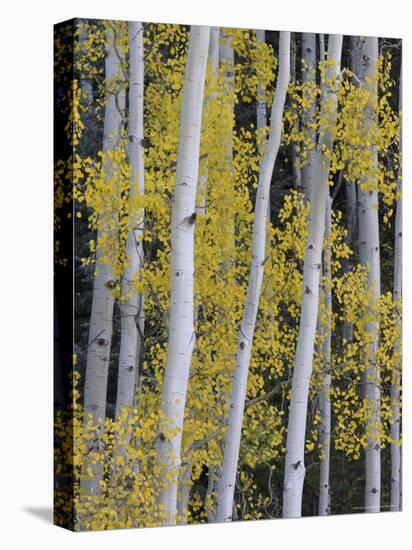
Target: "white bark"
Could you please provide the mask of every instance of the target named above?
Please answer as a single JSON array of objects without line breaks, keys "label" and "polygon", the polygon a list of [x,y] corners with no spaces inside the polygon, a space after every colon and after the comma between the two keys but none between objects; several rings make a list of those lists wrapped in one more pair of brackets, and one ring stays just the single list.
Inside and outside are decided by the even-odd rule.
[{"label": "white bark", "polygon": [[[320,423],[320,436],[319,441],[323,454],[320,464],[319,507],[318,512],[320,516],[330,515],[330,453],[331,431],[331,403],[330,399],[331,379],[331,334],[332,312],[331,275],[331,245],[329,240],[323,255],[323,273],[325,281],[324,296],[325,309],[327,316],[327,327],[320,325],[320,332],[323,337],[322,348],[323,364],[322,368],[326,370],[322,377],[322,385],[319,397],[319,410],[321,418]],[[331,226],[331,213],[332,201],[328,193],[327,199],[325,225],[325,240],[330,238]]]},{"label": "white bark", "polygon": [[217,485],[217,503],[216,522],[230,521],[232,517],[234,491],[244,409],[248,373],[255,325],[259,302],[264,269],[268,202],[269,192],[272,175],[281,139],[283,113],[290,73],[290,32],[281,32],[279,50],[279,68],[275,94],[271,114],[271,123],[269,140],[266,152],[260,164],[260,173],[256,199],[252,241],[252,256],[246,302],[239,333],[235,372],[233,376],[232,393],[225,445],[222,470]]},{"label": "white bark", "polygon": [[[209,58],[208,63],[210,63],[211,69],[211,74],[212,82],[217,76],[219,65],[219,54],[220,32],[219,27],[211,27],[210,33],[209,54]],[[198,205],[195,212],[199,215],[204,215],[206,211],[206,191],[208,176],[208,158],[206,158],[203,172],[199,177],[199,187],[198,191],[199,197]],[[210,97],[206,97],[204,101],[206,103],[216,98],[214,93]]]},{"label": "white bark", "polygon": [[[266,102],[264,98],[265,92],[258,83],[257,90],[257,99],[256,114],[257,130],[259,131],[267,126],[267,109]],[[265,30],[256,30],[256,37],[257,43],[265,43]],[[259,144],[259,150],[262,150],[263,144]]]},{"label": "white bark", "polygon": [[323,147],[331,151],[333,144],[333,132],[336,122],[337,98],[336,88],[338,83],[342,45],[342,35],[329,35],[328,60],[333,62],[327,69],[326,75],[327,89],[325,87],[325,96],[321,106],[321,125],[316,158],[316,180],[311,187],[310,212],[309,229],[304,264],[301,314],[293,375],[286,448],[284,485],[283,492],[283,516],[288,518],[301,516],[302,495],[305,472],[304,458],[305,444],[305,434],[309,388],[312,371],[312,364],[318,311],[319,287],[325,221],[326,199],[328,192],[328,182],[330,162],[323,153]]},{"label": "white bark", "polygon": [[[296,143],[292,143],[291,154],[292,165],[293,175],[293,184],[296,190],[302,190],[302,173],[300,165],[300,154],[298,150],[298,146]],[[296,33],[291,33],[291,58],[290,81],[293,86],[296,83],[297,49]],[[299,120],[297,116],[296,125],[296,132],[300,132],[301,125]],[[292,110],[296,116],[297,114],[296,110],[293,106]]]},{"label": "white bark", "polygon": [[[143,305],[144,297],[136,293],[133,286],[138,278],[143,265],[143,247],[142,243],[143,231],[144,212],[131,212],[130,229],[126,242],[126,257],[127,265],[122,280],[122,297],[126,300],[120,304],[121,318],[121,333],[116,408],[116,418],[122,410],[133,405],[138,374],[140,353],[143,345],[144,318]],[[129,38],[129,96],[128,153],[131,172],[131,178],[129,196],[131,200],[144,194],[144,148],[142,144],[143,137],[144,77],[143,26],[141,22],[128,22]]]},{"label": "white bark", "polygon": [[215,487],[216,475],[212,467],[209,465],[208,476],[208,483],[205,498],[205,504],[206,512],[208,523],[215,523],[215,504],[214,493]]},{"label": "white bark", "polygon": [[232,123],[228,129],[226,140],[226,156],[231,174],[233,171],[233,135],[234,113],[234,64],[235,62],[231,36],[226,33],[223,29],[221,32],[221,37],[219,45],[219,52],[220,62],[224,72],[224,89],[226,94],[231,97],[232,101],[231,107],[232,119]]},{"label": "white bark", "polygon": [[219,58],[220,36],[220,27],[211,27],[210,32],[209,56],[209,60],[211,64],[211,75],[216,76],[219,66]]},{"label": "white bark", "polygon": [[179,142],[176,179],[172,208],[171,233],[171,301],[167,361],[164,374],[160,422],[157,447],[157,458],[160,470],[159,475],[160,494],[159,499],[167,524],[175,524],[177,509],[177,491],[178,479],[181,462],[181,445],[186,395],[192,352],[195,344],[193,291],[195,202],[198,176],[200,139],[204,88],[210,33],[210,28],[205,26],[191,26],[186,66],[179,134]]},{"label": "white bark", "polygon": [[[90,322],[84,392],[84,410],[86,414],[90,414],[95,425],[103,431],[106,412],[107,387],[112,335],[112,324],[114,300],[113,293],[114,283],[112,270],[109,263],[103,261],[104,253],[102,247],[102,240],[112,237],[107,221],[113,213],[109,209],[99,217],[96,244],[96,265],[95,269]],[[109,180],[113,175],[113,165],[108,153],[116,148],[119,141],[122,122],[122,115],[118,107],[124,108],[124,94],[122,90],[117,97],[111,93],[106,100],[104,120],[103,143],[103,152],[106,156],[103,168],[104,177]],[[108,82],[119,77],[120,62],[112,43],[115,38],[111,30],[107,36],[107,53],[105,61],[105,77]],[[92,480],[86,479],[82,480],[82,489],[89,494],[99,494],[99,482],[102,472],[102,464],[92,464],[93,474]]]},{"label": "white bark", "polygon": [[[365,428],[367,434],[365,454],[365,512],[380,512],[381,476],[380,419],[380,374],[377,356],[379,341],[379,322],[377,318],[367,324],[366,330],[369,342],[368,349],[368,357],[365,375],[365,400],[369,413]],[[380,296],[380,261],[379,238],[378,199],[377,190],[365,190],[360,187],[358,197],[359,241],[359,257],[361,265],[366,266],[368,277],[368,289],[371,293],[370,308],[375,305]],[[377,81],[375,73],[378,57],[378,38],[367,37],[360,39],[360,77],[364,84],[371,94],[372,103],[377,102]],[[376,146],[372,144],[372,169],[378,171],[378,158]],[[366,117],[373,117],[372,109],[364,113]],[[366,123],[372,126],[372,118]]]},{"label": "white bark", "polygon": [[[316,101],[314,97],[313,102],[304,114],[302,118],[302,124],[305,135],[309,136],[314,149],[308,151],[307,163],[302,167],[301,174],[301,180],[302,190],[307,200],[310,200],[310,195],[313,176],[313,164],[315,160],[316,148],[316,129],[310,126],[315,122],[316,110]],[[316,70],[317,66],[316,59],[316,34],[312,33],[302,33],[302,58],[304,62],[304,66],[302,70],[302,82],[304,86],[314,90],[316,87]]]},{"label": "white bark", "polygon": [[179,487],[177,505],[177,510],[178,518],[177,523],[180,525],[186,525],[188,518],[188,506],[190,495],[190,489],[192,466],[192,458],[190,457],[182,466],[181,474],[179,481]]},{"label": "white bark", "polygon": [[[399,364],[394,367],[398,369],[392,374],[391,389],[391,406],[393,418],[391,428],[391,511],[397,511],[401,510],[401,494],[402,490],[401,483],[401,449],[400,444],[401,438],[400,423],[401,425],[400,410],[400,390],[402,365]],[[401,165],[399,169],[397,190],[399,194],[396,206],[395,229],[394,277],[393,297],[395,306],[395,320],[396,332],[399,339],[395,344],[395,350],[397,354],[401,354],[402,345],[400,340],[401,336],[402,310],[402,195],[402,172]],[[402,81],[400,81],[399,106],[399,113],[401,113],[402,107]],[[400,139],[400,150],[402,153],[402,139]]]},{"label": "white bark", "polygon": [[[112,323],[114,299],[112,289],[115,282],[110,265],[102,260],[103,253],[101,244],[101,240],[107,238],[109,231],[104,219],[98,227],[96,247],[96,266],[95,271],[90,322],[84,394],[84,408],[86,413],[90,413],[96,423],[103,424],[105,417],[107,386],[107,382],[112,334]],[[103,142],[103,152],[106,156],[110,151],[115,149],[118,143],[122,124],[122,117],[116,104],[116,96],[112,94],[107,97],[105,108]],[[114,79],[118,76],[120,62],[110,41],[114,40],[113,33],[109,31],[108,36],[107,56],[105,62],[105,74],[108,81]],[[112,178],[113,173],[112,160],[107,155],[103,170],[106,179]],[[120,91],[117,101],[120,106],[124,106],[124,93]],[[102,218],[109,217],[112,213],[109,211],[102,214]]]}]

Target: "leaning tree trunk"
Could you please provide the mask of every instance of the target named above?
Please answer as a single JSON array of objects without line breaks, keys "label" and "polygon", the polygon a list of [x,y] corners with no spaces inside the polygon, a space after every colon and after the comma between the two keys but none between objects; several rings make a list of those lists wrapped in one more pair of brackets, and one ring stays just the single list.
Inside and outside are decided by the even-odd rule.
[{"label": "leaning tree trunk", "polygon": [[302,58],[304,65],[302,72],[302,81],[303,87],[310,88],[311,92],[312,103],[302,116],[302,126],[305,134],[312,144],[313,149],[308,149],[307,154],[307,161],[301,171],[301,182],[302,190],[305,196],[306,200],[310,199],[311,188],[313,175],[313,165],[315,161],[316,145],[316,131],[315,127],[316,107],[316,98],[314,94],[316,87],[316,71],[317,67],[316,58],[316,34],[312,33],[302,33]]},{"label": "leaning tree trunk", "polygon": [[279,48],[279,71],[271,114],[271,123],[269,140],[266,152],[260,164],[260,173],[256,199],[252,241],[252,257],[245,308],[239,331],[235,374],[234,372],[229,416],[224,451],[222,470],[217,485],[217,503],[216,522],[230,521],[232,517],[235,484],[248,375],[254,331],[261,290],[264,269],[268,203],[269,191],[273,170],[280,144],[282,128],[282,120],[290,73],[290,32],[281,32]]},{"label": "leaning tree trunk", "polygon": [[[219,66],[219,55],[220,33],[219,27],[211,27],[208,60],[210,66],[211,80],[214,81],[217,77]],[[208,152],[206,152],[207,155],[204,161],[204,171],[199,177],[198,195],[199,195],[198,205],[196,207],[196,211],[197,215],[204,215],[206,212],[206,199],[208,175]],[[204,100],[205,104],[215,99],[215,94],[211,94],[209,97],[205,97]]]},{"label": "leaning tree trunk", "polygon": [[128,22],[129,38],[129,100],[128,153],[131,172],[129,199],[131,203],[130,222],[130,227],[126,242],[126,259],[127,265],[122,280],[122,301],[120,305],[121,317],[121,334],[117,388],[116,413],[116,419],[124,409],[128,409],[133,405],[136,385],[138,378],[139,360],[143,343],[144,319],[143,305],[144,297],[136,293],[134,286],[139,277],[143,264],[143,247],[142,243],[144,216],[144,210],[136,211],[134,204],[137,197],[144,195],[144,158],[143,137],[144,77],[143,26],[141,22]]},{"label": "leaning tree trunk", "polygon": [[322,359],[324,372],[321,383],[322,385],[319,397],[320,427],[320,433],[319,442],[321,446],[322,455],[320,463],[319,500],[318,515],[323,516],[330,514],[330,452],[331,430],[331,403],[330,399],[331,379],[331,330],[332,326],[331,257],[331,245],[330,241],[331,225],[331,216],[332,200],[328,193],[326,207],[325,232],[326,248],[323,255],[323,265],[324,287],[323,293],[325,306],[326,326],[321,324],[320,329],[320,333],[322,336]]},{"label": "leaning tree trunk", "polygon": [[[401,480],[401,435],[400,426],[401,422],[400,413],[400,393],[402,362],[402,344],[401,340],[402,334],[401,326],[402,310],[402,171],[400,164],[398,178],[398,195],[396,207],[395,228],[394,280],[393,296],[395,309],[395,332],[397,339],[395,343],[395,355],[397,359],[396,370],[392,375],[391,388],[391,407],[392,411],[391,438],[391,511],[397,511],[401,510],[401,495],[402,491]],[[402,81],[400,81],[399,104],[399,113],[401,118],[402,102]],[[402,140],[400,137],[400,152],[402,155]]]},{"label": "leaning tree trunk", "polygon": [[[379,322],[376,314],[374,319],[367,323],[366,327],[367,341],[367,356],[365,375],[365,402],[368,412],[365,428],[366,433],[365,466],[365,512],[380,512],[381,476],[380,417],[380,373],[378,361],[379,333]],[[361,265],[367,270],[368,288],[370,295],[369,308],[374,309],[380,296],[380,260],[379,239],[378,198],[376,181],[368,181],[377,178],[376,174],[378,170],[378,157],[376,145],[370,145],[370,152],[372,176],[362,183],[359,189],[358,203],[359,243],[359,257]],[[366,118],[366,128],[372,128],[377,122],[373,120],[377,101],[377,78],[375,74],[378,58],[378,38],[368,37],[359,39],[360,57],[360,77],[366,89],[370,95],[368,110],[363,114]],[[370,189],[372,182],[374,189]]]},{"label": "leaning tree trunk", "polygon": [[311,188],[309,229],[303,271],[303,286],[300,324],[295,358],[286,447],[284,486],[283,491],[283,516],[288,518],[301,516],[302,497],[305,472],[304,459],[306,422],[310,379],[312,372],[312,365],[318,310],[320,273],[322,258],[322,251],[325,223],[326,200],[328,193],[328,185],[330,161],[324,151],[331,151],[333,146],[333,133],[336,123],[337,101],[337,91],[342,45],[342,35],[329,35],[328,60],[332,63],[327,67],[326,76],[327,87],[321,106],[320,134],[316,158],[315,180]]},{"label": "leaning tree trunk", "polygon": [[186,66],[179,134],[179,142],[176,177],[172,209],[171,232],[171,301],[167,361],[164,375],[157,448],[157,459],[159,470],[159,503],[168,525],[175,524],[177,509],[177,489],[181,458],[181,444],[186,396],[192,352],[195,344],[193,287],[194,281],[194,242],[195,204],[199,165],[199,156],[202,110],[210,28],[205,26],[191,26]]}]

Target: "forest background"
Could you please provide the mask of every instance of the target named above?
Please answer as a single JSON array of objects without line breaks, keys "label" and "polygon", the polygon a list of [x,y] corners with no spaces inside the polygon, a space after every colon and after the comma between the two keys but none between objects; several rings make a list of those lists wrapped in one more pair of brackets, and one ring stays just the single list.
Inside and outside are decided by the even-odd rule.
[{"label": "forest background", "polygon": [[[28,227],[30,227],[30,243],[50,240],[51,191],[41,184],[50,177],[51,165],[50,119],[51,87],[35,86],[30,90],[31,101],[27,102],[27,81],[51,80],[51,24],[81,12],[74,1],[69,10],[61,6],[52,8],[43,16],[32,6],[27,19],[20,22],[20,29],[27,39],[18,45],[11,37],[16,34],[13,28],[7,28],[2,39],[15,44],[15,56],[6,55],[7,73],[13,76],[13,86],[3,90],[7,130],[1,138],[6,141],[6,180],[20,184],[7,187],[2,220],[5,228],[13,227],[13,233],[5,241],[5,255],[12,260],[15,269],[3,272],[6,307],[10,314],[5,335],[6,347],[4,357],[4,365],[14,364],[17,349],[26,381],[20,401],[27,404],[24,410],[15,408],[15,397],[7,394],[2,404],[7,411],[15,410],[13,422],[7,424],[5,438],[14,443],[14,452],[3,454],[4,470],[11,473],[6,480],[7,507],[10,520],[4,533],[22,540],[29,535],[30,529],[17,529],[23,523],[43,536],[48,546],[56,536],[62,545],[71,546],[73,538],[38,521],[35,515],[30,516],[23,510],[31,505],[36,511],[50,501],[51,436],[46,426],[51,417],[51,402],[47,395],[51,388],[50,373],[42,362],[50,364],[51,326],[51,274],[30,267],[48,263],[49,253],[45,248],[28,246]],[[407,16],[400,3],[393,3],[390,11],[385,2],[367,3],[361,6],[351,3],[337,17],[327,9],[327,3],[318,2],[310,6],[298,3],[292,19],[287,7],[279,9],[271,27],[330,32],[361,33],[370,26],[371,34],[396,36],[407,35]],[[239,533],[239,547],[245,547],[260,540],[303,541],[312,537],[313,546],[322,547],[337,530],[346,530],[347,518],[332,518],[324,523],[322,540],[315,543],[319,524],[312,519],[300,524],[299,533],[291,533],[288,522],[263,522],[247,526],[232,526],[227,536],[219,526],[210,528],[207,540],[198,541],[201,547],[232,537],[232,533]],[[191,13],[187,5],[179,7],[164,4],[156,13],[140,11],[138,16],[147,20],[159,19],[242,26],[266,26],[269,5],[263,3],[252,13],[247,6],[237,2],[236,11],[230,6],[212,12],[210,4],[203,14],[199,5]],[[353,531],[346,536],[362,541],[366,540],[376,548],[385,547],[395,532],[400,534],[408,521],[407,512],[401,517],[388,516],[352,518]],[[154,541],[154,545],[178,537],[183,547],[189,547],[193,540],[192,534],[179,529],[177,533],[139,532],[139,541]],[[127,544],[138,535],[134,532],[79,537],[80,547],[86,540],[89,547],[98,544],[102,548],[120,538]],[[19,120],[25,120],[31,133],[35,128],[40,140],[33,139],[25,151],[26,163],[20,163],[21,148],[15,146],[24,134]],[[135,18],[135,13],[125,13],[120,7],[114,12],[101,4],[83,15],[102,17]],[[20,304],[25,304],[25,320],[31,327],[25,338],[25,346],[21,346],[21,334],[17,334],[15,328],[21,320],[22,310],[15,307],[17,292]],[[406,39],[405,86],[407,103],[409,83],[408,42]],[[409,110],[405,108],[405,149],[410,142],[408,127]],[[14,211],[7,206],[16,201],[16,186],[19,199],[19,224]],[[14,380],[14,371],[6,369],[5,388]],[[13,6],[16,21],[23,3],[19,3]],[[409,326],[409,311],[405,310],[405,332]],[[16,490],[14,480],[19,475],[22,489]],[[408,178],[409,158],[405,157],[405,173]],[[405,237],[409,235],[409,223],[406,216]],[[408,288],[405,286],[405,301],[410,303]],[[19,113],[16,117],[17,110],[7,106],[19,104]],[[25,191],[26,201],[21,201],[21,188]],[[335,541],[338,548],[350,542]],[[409,360],[409,351],[406,346],[405,365]],[[17,243],[25,243],[23,255]],[[406,278],[410,271],[406,255]],[[19,177],[15,173],[15,166],[19,166]],[[409,203],[409,193],[405,194],[405,202]],[[406,435],[410,422],[405,422]],[[41,168],[33,173],[33,165]],[[408,386],[408,373],[404,384]],[[405,504],[408,510],[407,494]],[[409,450],[406,444],[406,457]]]}]

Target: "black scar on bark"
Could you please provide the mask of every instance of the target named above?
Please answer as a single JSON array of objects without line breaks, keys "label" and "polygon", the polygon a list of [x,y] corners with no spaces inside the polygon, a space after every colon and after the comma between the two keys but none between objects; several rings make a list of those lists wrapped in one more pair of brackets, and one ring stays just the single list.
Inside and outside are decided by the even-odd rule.
[{"label": "black scar on bark", "polygon": [[196,212],[194,212],[187,218],[187,222],[189,225],[193,225],[195,223],[197,215]]}]

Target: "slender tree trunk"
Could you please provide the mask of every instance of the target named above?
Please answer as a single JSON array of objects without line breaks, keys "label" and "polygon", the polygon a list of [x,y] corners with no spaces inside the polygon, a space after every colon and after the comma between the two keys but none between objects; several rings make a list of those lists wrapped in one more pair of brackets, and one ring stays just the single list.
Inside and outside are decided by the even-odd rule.
[{"label": "slender tree trunk", "polygon": [[311,187],[310,212],[309,229],[304,263],[301,314],[294,368],[288,426],[286,449],[284,486],[283,491],[283,516],[287,518],[301,516],[303,486],[305,474],[304,456],[305,446],[305,434],[309,388],[312,371],[312,365],[318,310],[320,271],[322,258],[322,248],[325,224],[326,199],[328,194],[328,184],[330,161],[324,154],[324,148],[330,151],[333,146],[333,130],[336,124],[337,96],[336,89],[339,75],[342,44],[342,35],[329,35],[328,60],[332,62],[326,72],[326,84],[333,87],[326,89],[321,108],[321,125],[316,162],[316,180]]},{"label": "slender tree trunk", "polygon": [[215,510],[214,493],[215,487],[216,475],[213,469],[209,466],[208,477],[208,483],[205,498],[205,506],[208,523],[215,523]]},{"label": "slender tree trunk", "polygon": [[[345,180],[345,184],[346,206],[345,210],[346,214],[346,228],[345,243],[352,251],[354,248],[357,224],[357,187],[355,183]],[[350,343],[353,339],[353,327],[351,323],[345,319],[343,322],[342,333],[343,339]],[[352,264],[352,260],[349,258],[345,258],[343,262],[343,270],[346,274],[350,271]]]},{"label": "slender tree trunk", "polygon": [[[113,309],[114,303],[113,290],[115,283],[111,267],[106,258],[103,249],[102,241],[113,238],[113,231],[108,220],[114,215],[108,206],[108,210],[99,216],[96,244],[96,265],[95,269],[90,322],[84,392],[84,412],[90,415],[94,423],[103,431],[106,413],[106,406],[108,375],[112,334]],[[103,168],[103,174],[106,179],[113,177],[113,165],[108,153],[116,148],[119,142],[122,123],[122,114],[119,108],[124,110],[124,92],[120,91],[117,96],[110,93],[106,99],[104,120],[103,143],[103,152],[106,156]],[[107,54],[105,62],[105,73],[106,81],[110,82],[118,78],[120,69],[120,61],[115,51],[113,44],[115,37],[111,29],[107,35]],[[82,480],[82,490],[89,494],[99,494],[99,483],[102,473],[102,463],[92,463],[93,477]]]},{"label": "slender tree trunk", "polygon": [[259,302],[264,269],[268,203],[269,191],[272,175],[281,139],[283,113],[290,73],[290,32],[281,32],[279,50],[279,68],[275,94],[271,114],[271,125],[268,146],[260,165],[260,173],[256,199],[252,241],[252,257],[245,308],[239,331],[238,347],[236,358],[236,368],[233,378],[232,393],[224,453],[222,471],[217,484],[217,496],[218,500],[216,518],[217,522],[231,521],[232,517],[234,493],[246,391],[247,380],[255,325]]},{"label": "slender tree trunk", "polygon": [[188,518],[188,506],[190,495],[190,489],[192,466],[192,459],[190,456],[185,463],[182,463],[181,476],[180,474],[177,507],[177,513],[178,517],[177,522],[180,525],[186,525]]},{"label": "slender tree trunk", "polygon": [[[228,128],[225,138],[226,162],[224,177],[233,182],[234,173],[233,158],[233,138],[235,95],[234,85],[235,83],[235,63],[234,50],[232,44],[232,36],[222,28],[220,37],[219,50],[220,63],[223,70],[224,80],[224,92],[227,97],[227,108],[231,118],[231,122]],[[228,238],[232,246],[232,250],[229,256],[233,256],[235,245],[235,233],[234,220],[227,215],[225,215],[221,223],[227,228]],[[223,268],[226,270],[230,262],[230,260],[224,262]]]},{"label": "slender tree trunk", "polygon": [[[304,114],[302,118],[302,124],[304,132],[309,138],[313,146],[313,150],[308,150],[307,163],[302,167],[301,174],[301,186],[306,199],[310,199],[311,188],[313,175],[313,165],[315,161],[316,149],[316,129],[310,126],[314,125],[316,113],[316,101],[315,96],[311,105]],[[302,33],[302,57],[304,65],[302,69],[302,80],[303,86],[315,90],[316,88],[316,71],[317,67],[316,56],[316,34],[312,33]]]},{"label": "slender tree trunk", "polygon": [[231,36],[223,30],[221,32],[221,37],[219,45],[220,53],[219,51],[220,62],[224,71],[224,86],[225,92],[231,99],[232,103],[231,108],[233,115],[233,122],[228,130],[227,139],[227,147],[226,151],[227,161],[230,167],[230,171],[233,172],[233,134],[234,112],[234,64],[235,62]]},{"label": "slender tree trunk", "polygon": [[[120,306],[121,316],[121,334],[117,391],[116,408],[116,418],[124,408],[129,408],[133,405],[136,387],[139,374],[139,360],[143,343],[144,320],[143,303],[145,298],[134,291],[134,284],[138,278],[143,265],[143,250],[142,239],[143,233],[144,211],[132,212],[130,223],[130,229],[126,243],[126,256],[127,266],[122,281],[122,302]],[[129,36],[129,61],[130,71],[129,94],[129,125],[128,132],[129,148],[128,152],[131,172],[130,192],[129,196],[132,201],[139,195],[144,195],[144,149],[142,143],[143,137],[144,73],[143,38],[143,24],[138,22],[128,22]]]},{"label": "slender tree trunk", "polygon": [[[111,236],[111,230],[106,218],[113,214],[109,211],[101,216],[98,227],[96,249],[96,266],[95,271],[90,322],[84,394],[84,408],[86,413],[90,413],[94,421],[102,425],[105,418],[108,373],[112,332],[113,304],[114,306],[113,289],[115,284],[110,264],[101,260],[104,255],[101,242]],[[104,122],[103,145],[103,153],[107,156],[102,170],[106,179],[112,178],[113,173],[112,161],[108,156],[108,152],[114,150],[118,144],[122,122],[122,117],[116,103],[124,107],[124,93],[120,91],[118,99],[114,94],[110,94],[106,101]],[[105,62],[106,78],[109,82],[118,76],[120,62],[111,44],[114,39],[113,32],[108,32],[108,41],[107,54]]]},{"label": "slender tree trunk", "polygon": [[[402,364],[401,360],[402,348],[401,336],[402,332],[401,328],[402,318],[402,170],[400,165],[399,169],[397,190],[398,194],[396,209],[395,226],[394,282],[393,295],[395,310],[395,330],[397,338],[395,345],[395,353],[399,360],[398,364],[396,364],[396,371],[392,374],[391,389],[391,406],[393,418],[391,428],[391,511],[398,511],[402,509],[401,504],[401,494],[402,490],[401,481],[401,433],[400,426],[401,422],[400,413],[400,391]],[[401,118],[402,104],[402,80],[400,80],[399,105],[399,112]],[[400,139],[400,150],[402,155],[402,139]]]},{"label": "slender tree trunk", "polygon": [[325,38],[323,33],[320,33],[319,36],[319,58],[320,62],[325,61],[325,54],[326,50],[325,45]]},{"label": "slender tree trunk", "polygon": [[[220,32],[219,27],[211,27],[210,34],[209,54],[208,61],[211,67],[211,77],[213,81],[216,78],[219,67],[219,54]],[[199,177],[199,187],[198,192],[199,198],[198,205],[196,208],[197,215],[204,215],[206,211],[206,191],[208,176],[208,156],[205,160],[204,172]],[[205,97],[204,102],[206,103],[216,98],[214,93],[209,97]]]},{"label": "slender tree trunk", "polygon": [[[365,486],[365,512],[380,512],[381,476],[380,419],[380,373],[377,354],[379,345],[379,322],[377,317],[367,324],[366,331],[369,340],[368,349],[368,356],[365,374],[365,402],[369,412],[365,428],[367,434],[365,454],[366,481]],[[359,187],[358,208],[359,230],[359,253],[360,263],[366,268],[368,276],[368,289],[371,294],[369,307],[373,308],[380,296],[380,262],[379,239],[378,199],[377,190],[367,189]],[[377,79],[375,74],[378,58],[378,38],[359,38],[361,54],[360,78],[371,95],[371,102],[369,110],[364,116],[371,118],[368,123],[371,127],[373,123],[372,117],[377,99]],[[378,159],[376,145],[371,145],[372,170],[377,174],[378,166]]]},{"label": "slender tree trunk", "polygon": [[331,245],[330,241],[331,225],[331,216],[332,200],[328,193],[327,198],[325,228],[325,239],[327,243],[323,258],[324,284],[324,289],[323,294],[327,319],[327,327],[321,325],[320,331],[323,337],[322,347],[323,363],[323,368],[327,371],[323,374],[322,385],[319,398],[319,409],[321,418],[320,425],[320,442],[323,455],[320,464],[319,508],[318,512],[320,516],[330,515],[330,452],[331,430],[331,404],[330,400],[331,378],[331,328],[332,318],[331,267]]},{"label": "slender tree trunk", "polygon": [[179,135],[179,144],[176,179],[172,209],[171,232],[171,301],[167,361],[164,375],[157,449],[160,488],[159,503],[165,515],[165,522],[170,525],[176,523],[178,478],[181,462],[181,446],[185,404],[192,352],[195,344],[193,287],[194,279],[194,234],[196,190],[198,178],[200,138],[205,77],[210,33],[210,28],[205,26],[191,26],[189,44],[187,57]]},{"label": "slender tree trunk", "polygon": [[[257,90],[257,97],[256,116],[257,130],[260,131],[267,126],[267,106],[264,97],[265,94],[264,91],[258,83]],[[256,37],[257,43],[265,43],[265,30],[256,30]],[[259,150],[262,150],[263,144],[259,144]]]},{"label": "slender tree trunk", "polygon": [[[357,186],[355,183],[345,179],[345,196],[346,202],[345,206],[346,218],[346,227],[347,233],[344,240],[347,246],[354,251],[357,232],[357,219],[358,215],[357,208]],[[358,76],[359,72],[359,58],[358,37],[352,36],[350,39],[350,68],[353,73]],[[342,337],[347,342],[352,342],[353,338],[353,327],[351,323],[344,318],[342,329]],[[343,261],[343,272],[348,273],[352,267],[353,259],[346,257]]]},{"label": "slender tree trunk", "polygon": [[[292,142],[292,149],[291,154],[292,160],[293,180],[293,184],[296,190],[302,190],[302,171],[300,165],[300,154],[297,148],[297,144]],[[292,85],[296,83],[296,72],[297,50],[296,33],[291,33],[291,60],[290,81]],[[298,119],[297,124],[297,131],[299,132],[300,128],[300,124]]]}]

